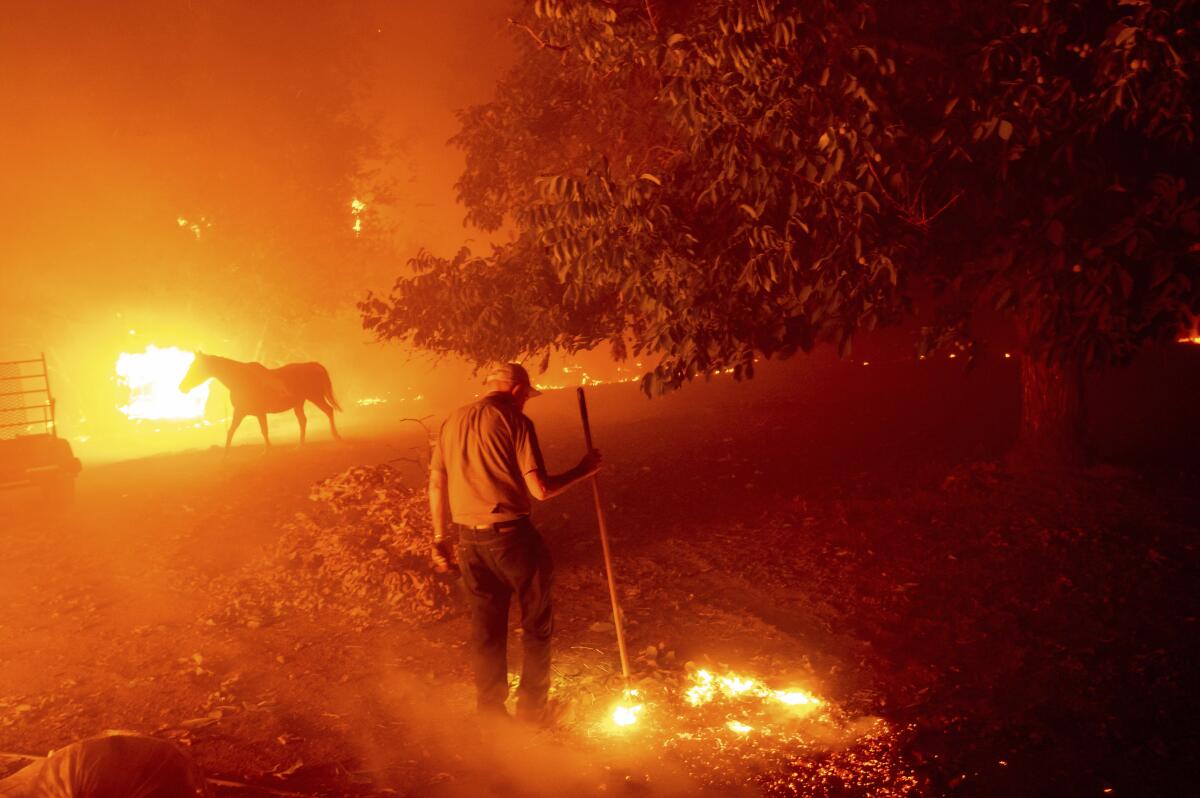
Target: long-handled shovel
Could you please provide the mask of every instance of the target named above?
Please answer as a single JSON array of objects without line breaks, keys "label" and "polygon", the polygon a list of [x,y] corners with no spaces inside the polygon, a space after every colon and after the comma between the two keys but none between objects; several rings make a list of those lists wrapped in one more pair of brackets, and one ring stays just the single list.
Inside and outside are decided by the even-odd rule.
[{"label": "long-handled shovel", "polygon": [[[621,615],[612,566],[606,526],[597,479],[594,475],[590,480],[593,492],[612,608],[615,628],[623,676],[628,691],[630,674]],[[584,388],[579,386],[578,391],[579,406],[587,448],[590,453],[593,447]]]}]

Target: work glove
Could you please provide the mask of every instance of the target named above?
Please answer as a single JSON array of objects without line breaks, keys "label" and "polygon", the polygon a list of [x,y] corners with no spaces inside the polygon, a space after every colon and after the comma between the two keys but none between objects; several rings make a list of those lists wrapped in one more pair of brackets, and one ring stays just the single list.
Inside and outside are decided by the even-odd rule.
[{"label": "work glove", "polygon": [[435,571],[439,573],[447,573],[452,570],[457,571],[458,569],[453,543],[447,539],[436,540],[431,551],[431,556],[434,566]]}]

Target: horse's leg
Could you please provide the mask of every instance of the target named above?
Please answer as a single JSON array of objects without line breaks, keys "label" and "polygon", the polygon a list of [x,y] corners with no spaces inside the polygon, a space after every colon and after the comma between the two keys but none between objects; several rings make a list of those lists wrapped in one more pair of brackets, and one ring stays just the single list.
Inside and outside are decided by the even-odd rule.
[{"label": "horse's leg", "polygon": [[332,434],[334,438],[340,440],[341,437],[337,430],[334,415],[334,409],[326,400],[322,398],[310,399],[321,411],[325,413],[329,420]]},{"label": "horse's leg", "polygon": [[238,410],[236,407],[233,412],[233,417],[228,430],[225,448],[225,453],[227,454],[231,444],[234,435],[238,427],[246,415],[244,411]]},{"label": "horse's leg", "polygon": [[305,442],[306,430],[306,416],[304,410],[304,404],[303,399],[299,404],[295,406],[294,411],[299,425],[300,443],[302,446]]},{"label": "horse's leg", "polygon": [[271,444],[269,437],[267,419],[267,415],[264,413],[257,415],[260,427],[266,446],[269,448]]}]

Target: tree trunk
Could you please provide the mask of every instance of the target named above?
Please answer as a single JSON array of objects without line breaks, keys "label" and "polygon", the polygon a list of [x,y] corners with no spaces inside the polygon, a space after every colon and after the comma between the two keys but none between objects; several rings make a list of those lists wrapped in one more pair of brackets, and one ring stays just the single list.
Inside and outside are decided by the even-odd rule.
[{"label": "tree trunk", "polygon": [[1022,402],[1020,434],[1011,459],[1018,465],[1028,467],[1077,467],[1085,462],[1083,423],[1083,371],[1081,363],[1063,364],[1048,364],[1023,353],[1020,357]]}]

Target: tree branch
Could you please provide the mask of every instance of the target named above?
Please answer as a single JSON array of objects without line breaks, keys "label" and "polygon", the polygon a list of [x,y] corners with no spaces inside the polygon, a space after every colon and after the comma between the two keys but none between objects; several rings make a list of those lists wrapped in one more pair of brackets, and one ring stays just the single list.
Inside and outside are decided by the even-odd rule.
[{"label": "tree branch", "polygon": [[884,196],[899,212],[905,221],[921,230],[927,230],[930,223],[940,215],[959,199],[963,192],[962,189],[958,192],[931,216],[924,213],[923,200],[919,211],[916,200],[908,206],[903,205],[894,197],[880,178],[869,158],[864,161]]},{"label": "tree branch", "polygon": [[657,21],[652,6],[651,0],[644,0],[645,11],[650,25],[654,34],[657,36],[659,32]]},{"label": "tree branch", "polygon": [[568,48],[566,46],[553,44],[546,41],[527,25],[516,22],[513,18],[508,18],[509,25],[523,29],[536,42],[540,49],[549,49],[561,52],[565,52]]}]

